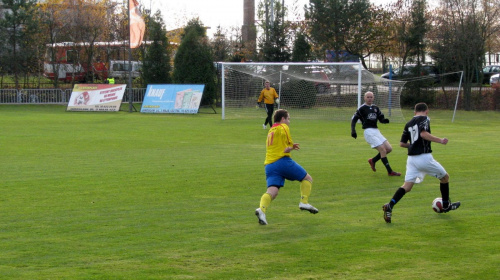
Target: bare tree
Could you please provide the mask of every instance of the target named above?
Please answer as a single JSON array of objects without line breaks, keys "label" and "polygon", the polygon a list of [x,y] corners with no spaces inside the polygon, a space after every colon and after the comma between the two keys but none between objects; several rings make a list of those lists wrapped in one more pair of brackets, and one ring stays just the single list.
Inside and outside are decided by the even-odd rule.
[{"label": "bare tree", "polygon": [[[66,9],[61,0],[48,0],[40,5],[40,28],[47,44],[52,45],[67,39],[68,23],[65,19],[64,15]],[[61,65],[56,62],[55,64],[57,52],[55,48],[47,48],[48,60],[53,63],[49,66],[52,67],[54,73],[58,73],[60,69]],[[59,83],[59,79],[53,79],[53,85],[57,88]]]},{"label": "bare tree", "polygon": [[95,54],[95,42],[102,41],[108,41],[110,37],[108,30],[109,26],[105,20],[107,13],[106,1],[88,0],[75,0],[70,8],[71,17],[73,21],[71,32],[71,36],[75,42],[88,42],[83,47],[85,55],[80,62],[84,65],[84,68],[92,70],[87,72],[86,81],[93,81],[96,76],[92,67],[93,61],[96,59]]},{"label": "bare tree", "polygon": [[473,82],[478,82],[482,81],[482,76],[481,69],[484,64],[484,60],[486,49],[486,41],[500,31],[500,6],[496,0],[442,0],[441,4],[434,12],[434,31],[432,37],[433,56],[437,62],[441,64],[446,71],[464,71],[464,105],[466,110],[472,110],[471,89]]}]

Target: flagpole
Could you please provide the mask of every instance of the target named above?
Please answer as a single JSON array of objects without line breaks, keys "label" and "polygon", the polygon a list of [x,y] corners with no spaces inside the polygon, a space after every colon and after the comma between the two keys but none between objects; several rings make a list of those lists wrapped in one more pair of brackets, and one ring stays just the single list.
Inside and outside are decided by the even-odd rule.
[{"label": "flagpole", "polygon": [[130,24],[131,26],[130,7],[130,1],[132,1],[133,0],[129,0],[127,1],[128,7],[128,15],[129,29],[128,27],[129,33],[129,46],[128,50],[129,56],[129,67],[128,69],[129,73],[128,78],[128,90],[129,108],[129,112],[132,112],[133,105],[132,98],[132,52],[131,31]]}]

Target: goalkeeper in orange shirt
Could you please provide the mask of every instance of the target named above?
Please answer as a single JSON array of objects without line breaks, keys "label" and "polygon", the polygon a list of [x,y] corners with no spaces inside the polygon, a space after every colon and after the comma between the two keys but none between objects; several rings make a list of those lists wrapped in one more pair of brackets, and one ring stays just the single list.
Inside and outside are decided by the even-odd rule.
[{"label": "goalkeeper in orange shirt", "polygon": [[266,147],[265,169],[267,185],[267,192],[263,194],[260,200],[260,207],[256,209],[255,214],[258,218],[260,225],[268,225],[265,212],[271,203],[277,196],[279,191],[284,185],[286,179],[292,181],[300,181],[300,187],[301,197],[298,209],[308,211],[314,214],[319,213],[317,209],[308,203],[308,199],[311,193],[312,185],[312,178],[303,167],[291,159],[291,150],[300,150],[300,145],[292,141],[289,129],[290,119],[289,113],[283,109],[278,109],[274,115],[274,124],[269,131],[267,136]]},{"label": "goalkeeper in orange shirt", "polygon": [[274,110],[274,106],[275,100],[279,98],[279,97],[276,91],[273,87],[270,87],[270,83],[271,82],[267,81],[265,83],[265,87],[261,92],[257,102],[260,107],[261,102],[264,102],[265,107],[267,114],[266,120],[265,121],[263,125],[263,129],[264,129],[268,128],[267,127],[268,122],[271,128],[273,124],[272,122],[272,118]]}]

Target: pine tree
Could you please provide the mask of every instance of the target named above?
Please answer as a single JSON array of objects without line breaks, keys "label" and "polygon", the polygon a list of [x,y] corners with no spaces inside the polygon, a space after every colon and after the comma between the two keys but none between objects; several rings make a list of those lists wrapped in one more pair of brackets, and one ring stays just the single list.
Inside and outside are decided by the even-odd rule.
[{"label": "pine tree", "polygon": [[309,61],[312,57],[311,50],[311,46],[307,41],[305,35],[301,33],[300,32],[297,36],[293,46],[292,61],[295,62],[305,62]]},{"label": "pine tree", "polygon": [[286,8],[282,6],[280,2],[275,2],[275,15],[272,15],[269,19],[269,13],[266,6],[266,11],[262,11],[263,7],[261,5],[259,12],[259,17],[267,17],[262,21],[264,22],[263,26],[264,32],[260,39],[260,60],[268,62],[281,62],[290,61],[291,55],[289,49],[289,32],[290,24],[284,21],[286,13]]},{"label": "pine tree", "polygon": [[0,19],[0,59],[2,71],[10,72],[14,74],[14,79],[17,88],[19,85],[19,74],[28,72],[27,66],[34,55],[33,50],[29,43],[31,42],[38,32],[38,25],[35,20],[37,17],[36,0],[17,1],[13,0],[3,0],[3,7],[10,10],[11,12],[4,13],[4,17]]},{"label": "pine tree", "polygon": [[213,58],[212,50],[209,45],[208,38],[203,34],[199,32],[200,30],[197,26],[202,26],[197,19],[190,22],[186,28],[186,32],[183,37],[174,60],[174,66],[173,79],[175,83],[182,84],[204,84],[205,88],[202,100],[200,105],[213,105],[215,101],[216,85],[216,75]]},{"label": "pine tree", "polygon": [[170,76],[171,69],[170,60],[170,52],[169,43],[165,26],[159,10],[148,23],[149,39],[152,43],[147,49],[144,59],[141,75],[142,75],[143,85],[158,83],[166,84],[171,82],[172,80]]}]

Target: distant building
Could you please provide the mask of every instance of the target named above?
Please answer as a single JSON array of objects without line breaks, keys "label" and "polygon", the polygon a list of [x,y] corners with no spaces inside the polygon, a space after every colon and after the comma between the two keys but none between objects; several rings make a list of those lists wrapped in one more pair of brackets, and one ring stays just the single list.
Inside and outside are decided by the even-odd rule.
[{"label": "distant building", "polygon": [[487,52],[485,55],[485,65],[496,65],[500,64],[500,52],[492,53]]}]

